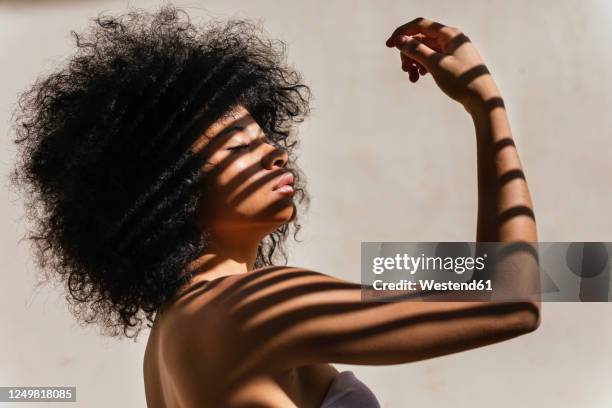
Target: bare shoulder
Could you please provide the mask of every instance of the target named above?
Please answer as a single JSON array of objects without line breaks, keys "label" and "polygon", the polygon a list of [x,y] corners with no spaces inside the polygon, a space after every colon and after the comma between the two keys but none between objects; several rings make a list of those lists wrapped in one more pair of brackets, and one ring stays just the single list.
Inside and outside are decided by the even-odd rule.
[{"label": "bare shoulder", "polygon": [[[207,362],[206,366],[218,370],[236,366],[239,362],[234,361],[239,355],[238,350],[245,350],[245,345],[255,339],[246,337],[249,327],[244,325],[246,316],[256,316],[256,320],[251,320],[251,324],[257,324],[257,319],[267,319],[286,300],[298,297],[298,293],[308,291],[308,282],[315,280],[320,283],[322,278],[335,279],[321,273],[304,268],[289,266],[272,266],[258,269],[243,275],[229,276],[192,285],[167,307],[159,321],[160,340],[165,346],[165,361],[171,365],[182,365],[191,362],[196,358]],[[310,288],[309,292],[323,299],[324,293]],[[310,301],[317,303],[316,299]]]},{"label": "bare shoulder", "polygon": [[[270,292],[294,287],[297,281],[305,282],[309,279],[325,277],[335,279],[321,273],[303,268],[290,266],[272,266],[257,269],[251,272],[241,275],[228,276],[209,281],[198,282],[192,285],[168,305],[162,318],[164,326],[169,335],[174,337],[175,330],[180,330],[184,328],[195,329],[192,324],[197,322],[197,326],[209,329],[228,327],[224,324],[228,321],[241,305],[255,298],[259,298]],[[224,332],[217,332],[220,336]]]}]

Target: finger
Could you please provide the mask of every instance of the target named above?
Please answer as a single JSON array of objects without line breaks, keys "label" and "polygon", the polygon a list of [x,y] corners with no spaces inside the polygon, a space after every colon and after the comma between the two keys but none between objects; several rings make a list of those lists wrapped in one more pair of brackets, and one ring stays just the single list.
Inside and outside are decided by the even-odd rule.
[{"label": "finger", "polygon": [[442,53],[443,51],[441,47],[435,39],[428,37],[424,36],[420,36],[420,38],[416,38],[420,41],[433,50],[439,53]]},{"label": "finger", "polygon": [[415,70],[410,70],[409,75],[409,80],[414,83],[418,81],[419,75],[417,71]]},{"label": "finger", "polygon": [[419,17],[395,29],[391,36],[387,39],[386,44],[389,48],[396,46],[395,41],[398,36],[403,35],[408,35],[423,34],[438,41],[443,48],[457,33],[459,30],[453,27],[447,26],[437,22],[421,17]]},{"label": "finger", "polygon": [[406,72],[408,72],[411,65],[416,64],[414,63],[416,62],[406,55],[400,52],[399,54],[400,56],[402,66],[402,70]]},{"label": "finger", "polygon": [[396,28],[387,40],[385,44],[389,47],[395,46],[394,42],[394,38],[400,35],[406,35],[410,36],[420,34],[436,39],[450,35],[448,27],[440,23],[432,21],[423,17],[419,17],[411,21]]},{"label": "finger", "polygon": [[415,38],[420,41],[433,50],[437,52],[442,53],[443,51],[439,44],[438,44],[437,40],[430,37],[428,37],[423,34],[416,34],[412,36],[411,37]]},{"label": "finger", "polygon": [[416,63],[416,68],[418,72],[420,75],[424,75],[427,71],[427,69],[421,64],[417,62]]},{"label": "finger", "polygon": [[402,70],[405,72],[416,71],[414,72],[423,75],[428,72],[426,68],[422,65],[404,54],[400,52],[399,54],[401,58]]},{"label": "finger", "polygon": [[402,65],[402,69],[403,71],[408,73],[410,78],[414,78],[415,76],[419,76],[419,71],[418,66],[419,64],[404,54],[400,52],[399,54],[400,54]]},{"label": "finger", "polygon": [[402,70],[405,72],[409,73],[410,76],[418,76],[418,66],[416,62],[400,52],[400,54],[402,61]]},{"label": "finger", "polygon": [[429,61],[432,60],[434,55],[439,55],[439,53],[433,50],[426,45],[420,41],[414,38],[406,36],[400,36],[396,42],[396,46],[400,51],[402,53],[419,63],[425,67],[428,68]]},{"label": "finger", "polygon": [[[427,71],[426,67],[417,61],[416,61],[411,58],[400,52],[400,56],[402,56],[402,61],[406,60],[411,62],[415,64],[419,74],[423,75],[428,72]],[[413,36],[423,42],[426,38],[428,38],[423,35],[417,34],[418,35]]]},{"label": "finger", "polygon": [[408,72],[409,72],[409,77],[418,79],[420,75],[419,76],[418,69],[416,66],[411,66]]}]

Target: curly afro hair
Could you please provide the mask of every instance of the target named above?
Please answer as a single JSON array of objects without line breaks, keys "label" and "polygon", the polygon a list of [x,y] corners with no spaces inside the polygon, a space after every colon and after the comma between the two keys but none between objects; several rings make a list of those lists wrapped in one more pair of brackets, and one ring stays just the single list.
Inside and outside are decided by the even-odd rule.
[{"label": "curly afro hair", "polygon": [[[150,328],[158,309],[192,277],[182,273],[189,262],[197,258],[206,247],[195,217],[196,204],[202,193],[201,160],[189,148],[207,126],[239,104],[247,108],[273,144],[289,152],[289,167],[296,177],[296,205],[305,209],[309,200],[300,170],[295,166],[296,126],[309,112],[310,89],[302,83],[300,74],[287,65],[283,41],[266,39],[261,26],[240,18],[195,25],[184,11],[167,4],[154,12],[136,9],[116,17],[100,13],[86,33],[71,32],[78,50],[60,70],[37,80],[32,87],[20,96],[14,119],[18,159],[10,181],[24,193],[27,217],[32,225],[29,235],[37,262],[47,280],[54,277],[66,287],[69,309],[81,324],[98,323],[104,335],[136,339],[145,325]],[[264,238],[259,246],[255,268],[274,264],[280,254],[287,262],[284,244],[291,228],[295,237],[300,227],[297,216]]]}]

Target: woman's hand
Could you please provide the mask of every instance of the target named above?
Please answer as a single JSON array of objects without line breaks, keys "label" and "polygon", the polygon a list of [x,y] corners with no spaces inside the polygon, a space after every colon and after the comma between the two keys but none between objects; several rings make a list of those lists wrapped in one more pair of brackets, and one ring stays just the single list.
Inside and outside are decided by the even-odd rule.
[{"label": "woman's hand", "polygon": [[457,28],[444,25],[421,17],[413,20],[397,28],[391,35],[385,44],[389,47],[395,47],[399,49],[402,62],[402,70],[409,72],[410,82],[416,82],[420,75],[431,73],[439,88],[453,99],[461,103],[468,112],[472,113],[486,102],[492,98],[501,98],[500,93],[492,77],[484,64],[482,58],[468,37]]}]

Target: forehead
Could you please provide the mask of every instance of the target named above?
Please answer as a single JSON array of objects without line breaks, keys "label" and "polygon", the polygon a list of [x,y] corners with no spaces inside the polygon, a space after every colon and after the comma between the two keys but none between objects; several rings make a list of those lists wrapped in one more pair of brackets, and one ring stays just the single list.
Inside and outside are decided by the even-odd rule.
[{"label": "forehead", "polygon": [[194,152],[198,152],[208,145],[222,145],[228,138],[224,131],[234,127],[247,128],[254,128],[259,131],[259,126],[247,109],[241,105],[237,105],[236,107],[226,113],[210,125],[201,135],[193,145],[192,149]]}]

